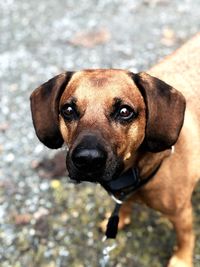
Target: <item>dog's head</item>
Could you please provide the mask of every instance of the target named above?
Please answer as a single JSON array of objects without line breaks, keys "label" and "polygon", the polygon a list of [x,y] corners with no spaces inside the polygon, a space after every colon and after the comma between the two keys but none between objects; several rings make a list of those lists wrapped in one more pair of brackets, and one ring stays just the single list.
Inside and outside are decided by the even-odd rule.
[{"label": "dog's head", "polygon": [[126,71],[108,69],[110,70],[88,70],[72,73],[67,72],[59,75],[50,80],[35,90],[31,96],[31,106],[33,121],[36,133],[41,142],[50,148],[60,148],[65,141],[69,149],[67,156],[67,167],[71,178],[80,181],[84,180],[97,182],[108,181],[117,177],[125,170],[131,167],[140,148],[147,151],[158,152],[168,149],[177,141],[183,123],[185,106],[185,100],[181,93],[162,81],[145,73],[134,74]]}]

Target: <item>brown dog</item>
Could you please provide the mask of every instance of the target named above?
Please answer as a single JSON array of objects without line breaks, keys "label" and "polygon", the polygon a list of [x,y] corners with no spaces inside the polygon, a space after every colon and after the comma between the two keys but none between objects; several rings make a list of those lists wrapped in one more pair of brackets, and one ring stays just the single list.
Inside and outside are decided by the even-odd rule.
[{"label": "brown dog", "polygon": [[[192,260],[195,239],[192,227],[192,218],[191,195],[200,175],[200,124],[199,120],[200,114],[199,88],[200,84],[200,58],[197,52],[199,48],[196,43],[200,42],[200,35],[150,71],[149,74],[154,75],[167,82],[180,91],[178,91],[162,81],[146,73],[134,74],[130,72],[121,70],[88,70],[72,73],[66,72],[55,77],[44,84],[34,91],[31,97],[31,106],[34,126],[38,137],[45,145],[51,148],[60,148],[65,141],[69,149],[67,157],[67,162],[70,178],[79,181],[90,181],[105,182],[115,179],[125,171],[136,166],[139,170],[141,180],[145,179],[153,173],[156,168],[160,166],[152,180],[141,188],[123,204],[120,213],[120,227],[124,224],[129,217],[131,210],[131,201],[138,201],[143,203],[167,216],[174,226],[177,236],[177,248],[169,262],[168,267],[193,267]],[[185,98],[187,103],[185,115]],[[176,146],[173,153],[172,145]]]}]

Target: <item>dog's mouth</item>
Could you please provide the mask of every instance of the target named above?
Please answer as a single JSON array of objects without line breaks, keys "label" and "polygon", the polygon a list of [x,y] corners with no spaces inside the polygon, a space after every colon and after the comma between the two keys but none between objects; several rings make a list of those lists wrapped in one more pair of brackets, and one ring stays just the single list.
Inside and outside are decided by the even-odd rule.
[{"label": "dog's mouth", "polygon": [[70,181],[73,183],[80,183],[85,182],[98,183],[104,186],[104,184],[106,188],[111,186],[110,185],[111,181],[115,181],[116,180],[120,177],[124,170],[124,165],[121,159],[116,157],[115,154],[112,158],[107,158],[105,165],[103,168],[95,168],[95,166],[90,167],[90,166],[82,168],[77,168],[75,164],[74,164],[70,153],[68,153],[66,157],[66,165],[68,170]]},{"label": "dog's mouth", "polygon": [[123,168],[123,163],[119,160],[114,160],[108,164],[108,167],[101,169],[90,171],[86,171],[78,169],[73,164],[71,160],[67,155],[66,160],[66,165],[69,173],[69,177],[72,182],[74,183],[89,182],[93,183],[106,184],[117,179],[123,172],[124,166]]}]

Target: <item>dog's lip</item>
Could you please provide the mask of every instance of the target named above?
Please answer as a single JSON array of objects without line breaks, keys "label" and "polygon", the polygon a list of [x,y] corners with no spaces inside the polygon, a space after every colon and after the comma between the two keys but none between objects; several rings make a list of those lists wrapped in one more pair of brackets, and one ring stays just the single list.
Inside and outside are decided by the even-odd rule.
[{"label": "dog's lip", "polygon": [[79,175],[76,177],[71,177],[69,176],[71,181],[74,183],[77,183],[86,182],[84,181],[89,182],[96,183],[100,182],[100,179],[97,178],[91,175],[92,176],[83,176]]},{"label": "dog's lip", "polygon": [[115,175],[102,179],[102,174],[96,173],[90,172],[92,173],[87,173],[87,174],[79,172],[74,176],[72,175],[71,177],[69,174],[70,181],[75,184],[78,184],[84,182],[89,182],[93,183],[106,184],[111,182],[117,179],[121,176],[123,172],[122,172],[119,174]]},{"label": "dog's lip", "polygon": [[76,174],[74,177],[74,175],[70,176],[70,169],[68,169],[69,173],[69,176],[70,180],[74,180],[76,184],[76,180],[78,184],[79,183],[86,181],[96,183],[100,181],[101,180],[100,178],[102,175],[103,171],[101,172],[98,171],[94,172],[86,172],[88,173],[82,172],[73,165],[73,168]]}]

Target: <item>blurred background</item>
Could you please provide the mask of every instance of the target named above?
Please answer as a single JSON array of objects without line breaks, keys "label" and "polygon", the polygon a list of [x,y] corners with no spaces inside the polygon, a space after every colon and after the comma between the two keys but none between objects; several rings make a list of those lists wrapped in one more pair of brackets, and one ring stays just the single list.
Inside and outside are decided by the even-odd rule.
[{"label": "blurred background", "polygon": [[[137,205],[133,208],[132,224],[120,232],[115,243],[116,247],[110,254],[110,258],[106,266],[102,251],[105,246],[101,241],[103,235],[98,228],[99,222],[104,218],[104,214],[112,209],[113,203],[105,191],[97,185],[85,184],[76,186],[69,184],[65,167],[65,160],[64,151],[51,151],[44,147],[36,138],[31,119],[29,103],[29,97],[33,89],[53,76],[65,70],[76,70],[86,68],[124,68],[136,72],[147,69],[165,56],[169,54],[200,30],[200,0],[84,0],[77,1],[69,0],[42,0],[38,1],[28,0],[5,0],[0,2],[0,163],[0,267],[106,267],[127,267],[131,266],[140,267],[160,267],[165,265],[170,254],[174,241],[174,235],[171,231],[171,227],[168,221],[155,212]],[[194,194],[195,229],[197,236],[197,244],[195,254],[195,267],[200,266],[200,201],[200,193],[198,188]]]}]

